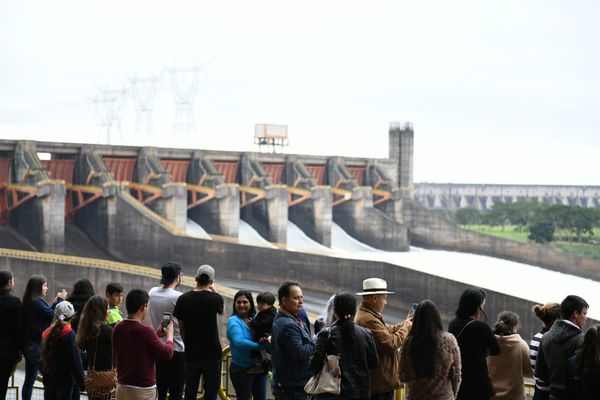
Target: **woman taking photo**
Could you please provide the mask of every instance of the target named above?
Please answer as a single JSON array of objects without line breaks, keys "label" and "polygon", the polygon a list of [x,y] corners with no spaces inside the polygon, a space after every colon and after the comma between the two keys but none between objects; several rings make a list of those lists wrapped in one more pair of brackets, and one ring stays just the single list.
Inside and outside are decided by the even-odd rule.
[{"label": "woman taking photo", "polygon": [[55,296],[51,307],[44,299],[48,290],[47,282],[45,277],[38,275],[34,275],[28,280],[25,290],[22,303],[23,309],[23,353],[25,360],[25,370],[26,374],[22,390],[22,396],[23,400],[31,400],[32,390],[33,386],[38,374],[40,355],[41,338],[42,332],[51,324],[56,305],[67,297],[67,293],[64,289]]},{"label": "woman taking photo", "polygon": [[462,380],[457,397],[458,400],[489,400],[492,395],[492,387],[488,372],[486,360],[487,355],[496,355],[500,353],[500,347],[490,327],[484,322],[479,320],[482,314],[487,319],[483,308],[485,304],[485,292],[478,288],[468,288],[461,294],[455,318],[450,322],[448,331],[456,337],[461,354],[461,374]]},{"label": "woman taking photo", "polygon": [[41,368],[43,372],[44,400],[70,400],[74,393],[84,389],[84,373],[79,352],[75,342],[75,334],[69,323],[75,313],[74,308],[70,302],[64,301],[56,306],[55,313],[55,321],[42,334],[41,357]]},{"label": "woman taking photo", "polygon": [[241,290],[235,294],[233,301],[233,312],[227,323],[227,337],[230,343],[231,354],[230,377],[236,393],[237,400],[247,400],[252,397],[255,400],[266,400],[267,396],[267,373],[251,374],[246,371],[255,366],[255,362],[252,351],[264,349],[265,345],[253,341],[253,334],[248,326],[248,324],[256,314],[255,306],[252,295],[249,291]]},{"label": "woman taking photo", "polygon": [[[79,324],[79,329],[76,336],[76,344],[79,349],[87,354],[87,370],[100,371],[106,371],[113,370],[112,355],[112,326],[105,323],[108,317],[109,310],[109,304],[105,297],[96,295],[90,298],[84,305]],[[102,391],[87,390],[89,400],[100,400],[114,398],[116,391],[116,385],[114,388]]]},{"label": "woman taking photo", "polygon": [[88,299],[94,296],[95,292],[93,286],[89,280],[84,278],[79,280],[74,284],[73,289],[66,300],[70,302],[73,306],[75,310],[75,315],[72,320],[71,323],[73,330],[77,331],[82,311],[84,306]]},{"label": "woman taking photo", "polygon": [[499,355],[488,357],[487,362],[494,391],[494,400],[500,400],[525,399],[524,377],[532,378],[533,374],[529,357],[529,350],[527,344],[518,333],[519,321],[518,315],[509,311],[503,311],[499,315],[494,328],[494,333],[499,343],[501,351]]},{"label": "woman taking photo", "polygon": [[400,379],[408,385],[408,400],[450,400],[455,398],[461,381],[461,365],[460,350],[455,338],[451,333],[444,332],[439,312],[435,304],[429,300],[424,300],[418,305],[414,314],[412,328],[406,340],[401,349],[400,364]]},{"label": "woman taking photo", "polygon": [[319,374],[323,366],[327,355],[339,355],[339,365],[341,373],[341,391],[339,395],[328,394],[316,395],[320,399],[368,399],[370,395],[370,385],[369,370],[376,367],[379,363],[373,335],[369,330],[354,324],[354,317],[356,313],[356,300],[353,294],[347,293],[338,293],[333,300],[333,317],[334,321],[329,329],[324,329],[319,333],[315,347],[310,357],[310,368],[314,376]]}]

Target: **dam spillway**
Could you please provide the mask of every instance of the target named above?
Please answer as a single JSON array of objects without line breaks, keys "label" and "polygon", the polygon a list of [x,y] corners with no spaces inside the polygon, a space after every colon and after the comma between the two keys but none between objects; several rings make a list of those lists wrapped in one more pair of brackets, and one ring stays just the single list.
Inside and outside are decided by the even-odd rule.
[{"label": "dam spillway", "polygon": [[[395,126],[390,129],[390,158],[382,159],[230,152],[141,147],[0,140],[0,245],[59,254],[85,255],[156,266],[168,258],[181,262],[188,273],[200,262],[207,262],[219,267],[225,277],[256,280],[270,284],[296,278],[316,290],[331,292],[341,289],[352,291],[361,280],[370,276],[382,276],[399,288],[399,295],[389,301],[391,306],[401,310],[416,299],[428,297],[444,302],[443,312],[452,313],[458,293],[468,285],[479,284],[494,292],[498,290],[496,303],[490,302],[490,310],[515,309],[528,314],[533,298],[504,293],[500,287],[447,273],[461,269],[453,266],[436,272],[413,266],[414,252],[406,252],[410,246],[485,254],[541,266],[558,272],[598,280],[600,267],[598,262],[547,250],[533,244],[513,242],[461,230],[443,216],[425,209],[411,201],[412,171],[412,127]],[[484,266],[473,274],[487,274]],[[319,246],[317,251],[310,250],[311,242]],[[437,260],[438,269],[445,261]]]}]

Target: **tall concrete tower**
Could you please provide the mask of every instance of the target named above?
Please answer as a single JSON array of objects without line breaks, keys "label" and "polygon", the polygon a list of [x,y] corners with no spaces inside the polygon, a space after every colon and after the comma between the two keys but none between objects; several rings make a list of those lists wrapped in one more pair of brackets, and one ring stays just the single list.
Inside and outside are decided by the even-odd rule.
[{"label": "tall concrete tower", "polygon": [[398,160],[397,167],[397,180],[399,188],[412,192],[413,186],[413,166],[414,132],[412,124],[407,122],[391,122],[389,130],[389,159]]}]

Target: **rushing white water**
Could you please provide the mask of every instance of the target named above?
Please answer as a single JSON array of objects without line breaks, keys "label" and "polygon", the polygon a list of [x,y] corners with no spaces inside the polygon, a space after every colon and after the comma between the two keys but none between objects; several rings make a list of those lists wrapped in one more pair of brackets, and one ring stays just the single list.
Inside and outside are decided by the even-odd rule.
[{"label": "rushing white water", "polygon": [[[559,302],[569,294],[576,294],[584,298],[590,305],[589,318],[600,319],[600,282],[567,274],[552,271],[536,266],[492,257],[473,254],[438,250],[430,250],[413,247],[407,252],[386,252],[375,249],[353,238],[341,229],[337,224],[332,227],[332,256],[385,262],[437,276],[540,303]],[[314,243],[314,248],[320,250],[321,245]]]},{"label": "rushing white water", "polygon": [[251,225],[244,221],[240,219],[239,226],[239,234],[238,236],[240,243],[245,244],[263,247],[274,248],[277,247],[262,237]]},{"label": "rushing white water", "polygon": [[353,253],[360,252],[360,253],[367,252],[367,253],[374,252],[383,252],[357,240],[351,236],[346,232],[336,223],[332,223],[332,238],[331,245],[332,249],[340,253],[344,253],[349,252]]},{"label": "rushing white water", "polygon": [[[371,247],[355,239],[336,224],[332,224],[332,244],[331,248],[322,245],[311,239],[295,224],[288,222],[287,230],[288,240],[287,250],[344,258],[380,261],[498,292],[539,303],[559,302],[569,294],[576,294],[584,298],[590,305],[589,318],[600,319],[600,282],[567,274],[552,271],[536,266],[491,257],[472,254],[438,250],[430,250],[413,247],[407,252],[386,252]],[[259,235],[257,231],[244,221],[240,221],[240,243],[257,246],[275,248],[275,246]],[[188,235],[192,229],[201,234],[196,223],[191,229],[188,219]]]},{"label": "rushing white water", "polygon": [[211,239],[210,235],[197,223],[193,220],[191,219],[187,219],[186,224],[186,234],[189,236],[197,238],[206,239]]},{"label": "rushing white water", "polygon": [[320,244],[309,237],[296,225],[290,221],[288,221],[287,228],[287,249],[291,251],[314,253],[329,255],[336,255],[335,251],[327,247]]}]

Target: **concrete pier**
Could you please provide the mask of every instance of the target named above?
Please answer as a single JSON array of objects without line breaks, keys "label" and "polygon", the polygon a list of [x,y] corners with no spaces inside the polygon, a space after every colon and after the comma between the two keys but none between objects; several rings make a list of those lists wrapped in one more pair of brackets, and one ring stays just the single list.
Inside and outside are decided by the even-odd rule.
[{"label": "concrete pier", "polygon": [[242,202],[241,217],[255,229],[266,239],[271,242],[284,244],[287,243],[288,199],[288,193],[285,185],[274,185],[271,179],[268,175],[254,158],[252,154],[244,153],[240,161],[242,185],[264,191],[264,195],[256,194],[264,197],[263,198],[247,205]]},{"label": "concrete pier", "polygon": [[359,187],[356,181],[348,171],[340,158],[329,158],[327,167],[329,183],[332,187],[345,191],[346,200],[333,207],[333,220],[349,234],[357,239],[378,249],[394,251],[407,251],[409,247],[409,236],[408,229],[392,218],[373,206],[373,193],[371,187]]},{"label": "concrete pier", "polygon": [[289,207],[289,219],[301,229],[310,238],[323,245],[329,247],[331,246],[331,231],[333,214],[332,205],[332,196],[329,186],[317,186],[316,181],[301,163],[292,157],[288,157],[286,161],[285,170],[286,182],[289,187],[303,191],[307,191],[310,198]]},{"label": "concrete pier", "polygon": [[240,200],[239,191],[239,186],[236,184],[226,184],[222,176],[217,171],[210,160],[201,152],[194,152],[189,166],[188,175],[188,183],[194,185],[200,185],[215,190],[215,197],[208,201],[193,207],[188,210],[188,216],[204,228],[210,234],[214,234],[233,237],[238,237],[239,233],[239,223],[240,215],[239,204]]},{"label": "concrete pier", "polygon": [[19,141],[16,146],[14,156],[13,181],[19,185],[34,188],[34,197],[14,209],[10,216],[11,222],[23,236],[27,238],[39,251],[47,252],[64,253],[65,221],[65,181],[50,180],[45,168],[37,156],[34,143],[27,141]]},{"label": "concrete pier", "polygon": [[149,185],[159,188],[161,191],[161,197],[149,203],[148,207],[168,221],[172,223],[179,229],[185,229],[187,218],[187,192],[184,184],[173,182],[171,178],[162,164],[159,159],[155,148],[145,147],[140,150],[134,175],[137,183]]}]

